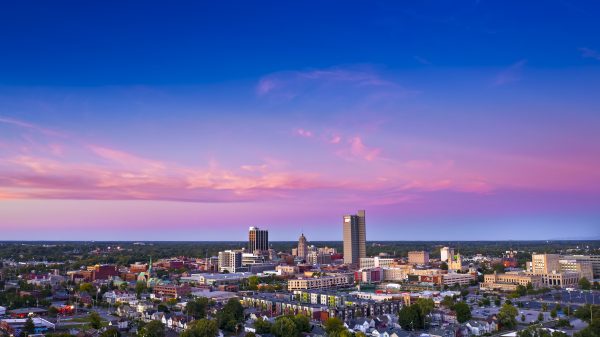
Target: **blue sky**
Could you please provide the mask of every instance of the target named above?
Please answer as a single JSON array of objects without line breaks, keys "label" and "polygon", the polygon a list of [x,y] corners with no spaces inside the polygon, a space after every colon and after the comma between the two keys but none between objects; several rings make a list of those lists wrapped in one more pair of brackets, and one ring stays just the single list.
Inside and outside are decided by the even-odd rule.
[{"label": "blue sky", "polygon": [[[599,237],[600,209],[600,66],[600,4],[592,1],[546,1],[280,2],[117,2],[9,2],[0,13],[0,209],[0,227],[8,238],[21,239],[25,227],[40,238],[111,239],[109,228],[118,228],[126,239],[165,238],[222,240],[220,228],[229,227],[242,240],[249,224],[271,228],[273,239],[296,239],[299,225],[312,240],[340,239],[340,216],[365,207],[369,218],[369,238],[376,239],[553,239],[559,237]],[[458,229],[451,234],[438,230],[450,224]]]}]

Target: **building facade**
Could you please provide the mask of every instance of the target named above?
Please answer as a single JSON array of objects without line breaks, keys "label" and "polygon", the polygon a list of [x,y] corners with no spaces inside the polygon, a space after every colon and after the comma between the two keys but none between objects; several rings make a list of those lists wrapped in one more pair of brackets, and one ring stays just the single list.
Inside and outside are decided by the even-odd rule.
[{"label": "building facade", "polygon": [[242,252],[238,251],[229,250],[225,251],[219,252],[218,257],[218,264],[220,273],[226,271],[230,273],[235,273],[242,270]]},{"label": "building facade", "polygon": [[361,258],[366,257],[366,225],[365,210],[359,210],[356,215],[345,215],[343,218],[343,235],[344,257],[344,263],[351,264],[358,266]]},{"label": "building facade", "polygon": [[342,287],[346,287],[352,285],[353,281],[352,275],[346,274],[341,274],[337,275],[330,275],[318,277],[290,279],[287,284],[288,286],[288,291],[300,290],[317,289],[324,289]]},{"label": "building facade", "polygon": [[300,237],[299,236],[297,251],[297,256],[303,259],[306,259],[308,252],[308,247],[306,238],[303,233],[302,233]]},{"label": "building facade", "polygon": [[483,290],[515,291],[519,285],[527,287],[530,283],[534,290],[542,287],[542,279],[541,275],[528,274],[520,272],[520,273],[489,274],[484,276],[484,282],[479,286]]},{"label": "building facade", "polygon": [[248,249],[250,253],[259,252],[267,252],[269,249],[268,230],[263,230],[257,227],[249,227],[249,236]]},{"label": "building facade", "polygon": [[429,253],[426,251],[411,251],[409,252],[408,253],[408,262],[411,264],[418,264],[425,265],[429,263]]}]

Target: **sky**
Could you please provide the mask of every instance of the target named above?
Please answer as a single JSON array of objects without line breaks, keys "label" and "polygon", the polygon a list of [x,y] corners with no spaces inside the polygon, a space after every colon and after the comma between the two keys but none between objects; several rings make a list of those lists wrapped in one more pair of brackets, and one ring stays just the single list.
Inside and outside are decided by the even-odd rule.
[{"label": "sky", "polygon": [[236,1],[204,2],[102,1],[16,2],[5,4],[0,12],[0,240],[245,240],[249,225],[269,229],[271,240],[296,240],[303,231],[309,240],[342,240],[342,215],[366,209],[367,240],[441,240],[600,239],[600,22],[600,5],[594,1],[478,1]]}]

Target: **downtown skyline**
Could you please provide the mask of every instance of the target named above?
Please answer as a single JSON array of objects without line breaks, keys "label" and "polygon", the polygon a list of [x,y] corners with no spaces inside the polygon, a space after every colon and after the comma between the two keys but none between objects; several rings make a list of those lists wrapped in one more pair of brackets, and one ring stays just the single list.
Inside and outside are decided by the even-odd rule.
[{"label": "downtown skyline", "polygon": [[355,3],[307,4],[238,5],[208,4],[182,4],[171,7],[72,3],[27,5],[12,4],[0,15],[3,49],[0,65],[0,240],[245,240],[249,225],[267,229],[272,241],[293,241],[304,231],[308,241],[342,240],[342,216],[360,208],[368,211],[367,241],[384,240],[599,239],[600,233],[600,82],[600,30],[593,20],[599,10],[595,4],[550,1],[541,6],[516,2],[495,3],[475,1],[456,4],[421,3],[408,5],[384,3],[369,7]]}]

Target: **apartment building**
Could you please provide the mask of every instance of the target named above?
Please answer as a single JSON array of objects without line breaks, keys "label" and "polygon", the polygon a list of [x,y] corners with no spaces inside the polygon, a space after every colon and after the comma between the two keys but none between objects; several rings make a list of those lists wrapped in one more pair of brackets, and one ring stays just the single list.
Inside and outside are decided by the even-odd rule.
[{"label": "apartment building", "polygon": [[353,282],[353,278],[351,274],[341,274],[337,275],[330,275],[318,277],[309,278],[305,278],[289,279],[287,285],[288,291],[311,289],[323,289],[350,286]]}]

